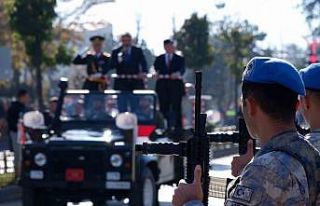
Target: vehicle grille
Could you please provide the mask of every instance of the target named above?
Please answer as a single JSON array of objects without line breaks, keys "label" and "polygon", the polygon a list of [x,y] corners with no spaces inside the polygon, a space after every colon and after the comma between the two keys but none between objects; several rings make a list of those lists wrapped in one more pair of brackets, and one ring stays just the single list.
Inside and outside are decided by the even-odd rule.
[{"label": "vehicle grille", "polygon": [[84,169],[85,177],[84,181],[93,182],[97,182],[105,180],[106,163],[107,159],[106,154],[106,150],[103,148],[99,149],[99,148],[72,147],[71,147],[66,148],[52,148],[50,152],[50,175],[53,180],[64,180],[65,176],[66,169],[75,168]]}]

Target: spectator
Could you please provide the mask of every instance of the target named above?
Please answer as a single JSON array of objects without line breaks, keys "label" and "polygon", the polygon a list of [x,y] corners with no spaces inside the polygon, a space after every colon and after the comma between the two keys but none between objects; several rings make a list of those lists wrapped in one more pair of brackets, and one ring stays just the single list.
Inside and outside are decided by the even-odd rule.
[{"label": "spectator", "polygon": [[43,113],[45,121],[45,125],[47,126],[51,126],[53,122],[55,116],[56,110],[57,109],[58,97],[51,97],[49,102],[49,106],[48,110],[44,111]]},{"label": "spectator", "polygon": [[17,101],[13,101],[10,106],[8,110],[7,116],[7,120],[9,129],[9,133],[13,151],[14,153],[14,160],[16,176],[19,176],[20,172],[20,160],[21,146],[20,146],[18,137],[17,132],[17,126],[19,119],[24,113],[28,111],[27,105],[29,101],[29,96],[27,91],[23,89],[22,89],[18,91],[17,96]]},{"label": "spectator", "polygon": [[5,108],[3,103],[1,100],[0,105],[0,126],[1,136],[3,135],[2,132],[5,128],[6,126],[6,117],[5,119],[6,115]]}]

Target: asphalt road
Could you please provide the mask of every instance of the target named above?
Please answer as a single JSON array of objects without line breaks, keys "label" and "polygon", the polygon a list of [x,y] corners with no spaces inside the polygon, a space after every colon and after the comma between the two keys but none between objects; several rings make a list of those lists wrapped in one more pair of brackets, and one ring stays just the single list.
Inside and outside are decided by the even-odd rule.
[{"label": "asphalt road", "polygon": [[[230,165],[232,158],[232,156],[227,156],[225,157],[224,157],[213,160],[212,169],[210,172],[210,176],[212,176],[220,178],[227,178],[227,177],[231,178],[230,169]],[[174,187],[170,186],[162,186],[159,192],[159,196],[160,206],[171,206],[171,199],[174,191]],[[209,205],[220,206],[224,205],[224,201],[223,199],[211,198],[209,201]],[[22,206],[21,200],[17,200],[12,202],[0,203],[0,206]],[[84,202],[77,205],[78,206],[89,206],[93,205],[89,202]],[[122,204],[116,203],[110,203],[112,204],[108,204],[108,206],[122,206]],[[67,205],[70,206],[74,206],[71,203]]]}]

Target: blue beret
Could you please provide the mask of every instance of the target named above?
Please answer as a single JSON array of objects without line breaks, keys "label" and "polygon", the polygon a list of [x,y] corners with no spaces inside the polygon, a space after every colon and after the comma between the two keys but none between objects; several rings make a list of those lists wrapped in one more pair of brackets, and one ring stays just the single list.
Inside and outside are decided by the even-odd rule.
[{"label": "blue beret", "polygon": [[305,68],[301,70],[300,69],[300,74],[304,82],[306,90],[307,89],[316,90],[320,90],[320,63],[314,63]]},{"label": "blue beret", "polygon": [[303,82],[296,68],[291,64],[287,61],[275,58],[267,57],[255,57],[250,60],[243,74],[243,81],[248,82],[266,84],[278,84],[290,89],[300,95],[305,95],[305,90]]}]

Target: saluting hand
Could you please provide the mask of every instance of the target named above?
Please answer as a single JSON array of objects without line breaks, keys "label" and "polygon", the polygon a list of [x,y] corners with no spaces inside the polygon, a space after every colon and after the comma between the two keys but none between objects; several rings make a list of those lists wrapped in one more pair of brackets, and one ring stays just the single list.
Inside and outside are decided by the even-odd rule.
[{"label": "saluting hand", "polygon": [[188,202],[193,200],[197,200],[202,201],[203,199],[203,194],[201,180],[202,169],[201,169],[200,165],[195,166],[194,175],[194,180],[192,184],[187,184],[183,181],[185,180],[180,181],[177,189],[175,189],[172,201],[172,205],[175,206],[182,206]]},{"label": "saluting hand", "polygon": [[251,140],[249,140],[247,144],[247,150],[246,154],[238,156],[233,157],[233,159],[231,163],[231,171],[232,175],[236,177],[240,175],[245,166],[250,162],[254,155],[253,141]]}]

